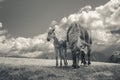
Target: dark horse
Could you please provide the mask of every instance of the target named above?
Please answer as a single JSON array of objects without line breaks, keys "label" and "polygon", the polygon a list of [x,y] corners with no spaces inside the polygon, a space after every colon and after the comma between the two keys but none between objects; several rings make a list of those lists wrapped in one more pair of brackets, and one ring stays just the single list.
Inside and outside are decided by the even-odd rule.
[{"label": "dark horse", "polygon": [[85,57],[85,52],[87,54],[88,58],[88,65],[92,64],[91,63],[90,60],[91,48],[92,40],[90,35],[87,30],[78,23],[74,22],[73,25],[72,23],[68,29],[67,34],[67,41],[69,45],[72,52],[73,65],[71,65],[75,68],[78,68],[79,66],[79,56],[81,53],[81,64],[82,62],[85,66],[86,62]]}]

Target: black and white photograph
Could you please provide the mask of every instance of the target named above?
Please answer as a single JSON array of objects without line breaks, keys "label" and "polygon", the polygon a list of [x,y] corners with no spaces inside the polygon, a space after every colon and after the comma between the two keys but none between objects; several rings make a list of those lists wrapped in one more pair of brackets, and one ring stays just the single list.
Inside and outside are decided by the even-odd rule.
[{"label": "black and white photograph", "polygon": [[120,0],[0,0],[0,80],[120,80]]}]

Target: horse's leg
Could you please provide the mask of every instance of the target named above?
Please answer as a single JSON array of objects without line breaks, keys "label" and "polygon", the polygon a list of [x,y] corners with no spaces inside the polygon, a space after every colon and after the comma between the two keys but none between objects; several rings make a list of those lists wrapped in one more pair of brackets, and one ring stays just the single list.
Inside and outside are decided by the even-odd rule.
[{"label": "horse's leg", "polygon": [[77,63],[77,54],[75,50],[74,56],[75,64],[74,68],[77,68],[78,64]]},{"label": "horse's leg", "polygon": [[82,52],[80,53],[81,59],[81,65],[83,62],[83,56]]},{"label": "horse's leg", "polygon": [[88,65],[92,64],[91,63],[90,58],[91,53],[91,49],[92,48],[88,47],[88,55],[87,53],[88,57]]},{"label": "horse's leg", "polygon": [[55,48],[56,60],[56,67],[58,67],[58,56],[59,52],[58,54],[58,50],[59,49]]},{"label": "horse's leg", "polygon": [[75,53],[72,49],[72,58],[73,62],[72,67],[75,67],[76,60],[75,56],[76,58]]},{"label": "horse's leg", "polygon": [[66,62],[65,55],[65,50],[66,49],[62,48],[62,57],[64,61],[64,65],[66,66]]},{"label": "horse's leg", "polygon": [[65,67],[66,65],[65,53],[64,48],[62,48],[62,57],[64,64]]},{"label": "horse's leg", "polygon": [[73,51],[73,56],[72,54],[73,58],[73,63],[72,67],[77,68],[79,68],[78,62],[79,64],[79,58],[76,51]]},{"label": "horse's leg", "polygon": [[83,51],[81,52],[82,60],[83,64],[86,65],[85,54]]},{"label": "horse's leg", "polygon": [[76,56],[76,68],[79,68],[79,53],[77,51]]},{"label": "horse's leg", "polygon": [[63,54],[62,52],[63,56],[64,64],[66,67],[68,65],[67,60],[67,55],[66,48],[63,48]]},{"label": "horse's leg", "polygon": [[65,50],[65,59],[66,67],[68,65],[67,58],[67,48],[63,49]]},{"label": "horse's leg", "polygon": [[60,47],[59,51],[60,61],[60,66],[62,66],[62,49]]}]

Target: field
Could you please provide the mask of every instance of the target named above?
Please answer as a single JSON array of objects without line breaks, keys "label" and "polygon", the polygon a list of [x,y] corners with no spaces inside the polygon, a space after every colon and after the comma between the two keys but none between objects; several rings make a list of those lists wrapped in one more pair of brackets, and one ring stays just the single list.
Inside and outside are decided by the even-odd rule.
[{"label": "field", "polygon": [[55,60],[40,59],[36,59],[20,58],[14,58],[0,57],[0,80],[120,80],[120,75],[119,77],[120,71],[120,64],[109,63],[97,62],[92,62],[92,65],[88,66],[86,66],[80,65],[80,68],[78,69],[74,69],[71,67],[71,63],[72,63],[69,59],[68,63],[69,61],[69,65],[66,69],[65,67],[59,68],[61,67],[56,68],[55,65]]}]

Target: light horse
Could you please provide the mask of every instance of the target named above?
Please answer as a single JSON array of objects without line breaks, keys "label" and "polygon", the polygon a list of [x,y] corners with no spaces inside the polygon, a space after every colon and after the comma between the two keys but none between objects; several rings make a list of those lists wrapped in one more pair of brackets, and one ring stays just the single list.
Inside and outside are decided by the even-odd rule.
[{"label": "light horse", "polygon": [[88,57],[88,65],[90,65],[91,64],[90,59],[91,50],[92,40],[90,35],[86,29],[81,26],[81,25],[75,22],[73,24],[72,23],[68,29],[67,34],[67,40],[69,45],[72,52],[73,65],[71,65],[75,68],[78,68],[79,66],[79,55],[81,55],[81,64],[82,62],[85,66],[86,63],[85,56],[86,53]]},{"label": "light horse", "polygon": [[49,29],[47,37],[47,41],[50,41],[52,39],[55,41],[53,43],[54,45],[56,57],[56,67],[58,67],[58,57],[60,57],[60,66],[62,66],[62,60],[64,60],[64,64],[66,67],[68,63],[67,62],[67,51],[66,40],[60,40],[60,42],[56,36],[55,31],[54,33],[55,29],[56,28],[51,28],[53,29]]}]

